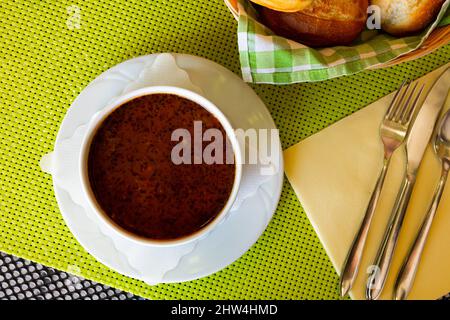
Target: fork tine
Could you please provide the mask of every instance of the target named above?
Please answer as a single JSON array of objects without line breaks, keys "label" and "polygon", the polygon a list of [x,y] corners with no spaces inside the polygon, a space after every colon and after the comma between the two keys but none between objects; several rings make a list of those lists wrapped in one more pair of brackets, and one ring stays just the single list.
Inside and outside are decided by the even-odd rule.
[{"label": "fork tine", "polygon": [[385,114],[385,118],[388,119],[392,118],[392,111],[395,111],[397,102],[401,92],[407,82],[407,80],[405,79],[397,91],[388,108]]},{"label": "fork tine", "polygon": [[411,82],[409,82],[406,86],[398,102],[397,108],[396,109],[393,115],[392,120],[394,121],[398,121],[399,117],[403,110],[405,106],[405,100],[407,100],[411,86]]},{"label": "fork tine", "polygon": [[404,105],[404,101],[407,94],[410,88],[411,84],[411,82],[409,82],[406,86],[406,87],[403,91],[395,109],[392,113],[391,120],[396,121],[395,119],[397,119],[399,114],[400,114]]},{"label": "fork tine", "polygon": [[418,82],[416,82],[411,90],[408,95],[406,101],[402,107],[401,109],[402,109],[401,111],[398,115],[398,121],[403,121],[405,114],[407,114],[411,106],[411,100],[414,96],[418,85]]},{"label": "fork tine", "polygon": [[423,83],[412,104],[412,105],[409,110],[404,119],[405,122],[403,122],[407,125],[409,124],[415,111],[418,106],[418,103],[424,89],[425,85]]}]

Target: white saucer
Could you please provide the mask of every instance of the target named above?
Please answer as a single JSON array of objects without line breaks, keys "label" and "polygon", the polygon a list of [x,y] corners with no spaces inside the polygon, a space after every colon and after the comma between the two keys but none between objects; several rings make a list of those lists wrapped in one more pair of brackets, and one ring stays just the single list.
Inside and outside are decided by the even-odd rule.
[{"label": "white saucer", "polygon": [[[157,252],[158,259],[155,259],[155,248],[132,243],[110,232],[87,210],[78,187],[78,156],[80,146],[87,124],[93,115],[107,105],[110,101],[123,93],[127,88],[139,86],[137,80],[144,69],[153,63],[159,55],[154,54],[128,60],[106,71],[85,88],[73,103],[63,121],[55,143],[55,154],[51,160],[53,164],[48,164],[49,159],[43,162],[49,172],[57,162],[64,162],[64,169],[53,175],[55,193],[60,210],[69,228],[81,245],[100,262],[112,269],[127,276],[145,281],[150,284],[180,282],[193,280],[207,276],[224,268],[239,258],[257,241],[269,223],[277,206],[281,192],[283,179],[283,164],[281,147],[279,151],[279,167],[276,174],[269,176],[256,185],[252,185],[252,181],[246,181],[255,190],[245,197],[229,217],[204,239],[195,243],[176,247],[179,257],[174,258],[165,251]],[[264,104],[249,86],[227,69],[209,60],[184,54],[171,54],[179,69],[186,71],[194,90],[199,90],[225,114],[235,128],[276,129],[274,122]],[[172,70],[160,70],[160,79],[154,79],[160,84],[174,75]],[[156,266],[164,264],[161,276],[153,274],[148,265]]]}]

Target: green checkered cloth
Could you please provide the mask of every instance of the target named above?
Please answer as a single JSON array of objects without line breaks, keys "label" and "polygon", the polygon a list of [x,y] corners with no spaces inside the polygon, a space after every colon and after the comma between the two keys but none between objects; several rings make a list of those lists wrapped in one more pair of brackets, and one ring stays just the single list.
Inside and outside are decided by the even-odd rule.
[{"label": "green checkered cloth", "polygon": [[243,79],[247,82],[277,84],[289,84],[303,82],[321,81],[345,75],[350,75],[389,61],[417,49],[436,27],[450,24],[449,0],[445,2],[435,22],[431,25],[420,35],[400,38],[396,38],[374,30],[365,30],[352,46],[344,46],[316,49],[310,48],[301,44],[276,35],[256,20],[257,13],[247,0],[238,0],[239,10],[238,41],[242,73]]}]

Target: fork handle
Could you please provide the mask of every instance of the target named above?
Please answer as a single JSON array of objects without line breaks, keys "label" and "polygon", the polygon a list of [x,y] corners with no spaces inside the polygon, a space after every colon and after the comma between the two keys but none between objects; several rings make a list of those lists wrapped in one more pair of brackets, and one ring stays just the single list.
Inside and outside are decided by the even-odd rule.
[{"label": "fork handle", "polygon": [[370,300],[376,300],[380,295],[384,287],[391,264],[405,215],[408,203],[410,199],[415,180],[415,176],[407,173],[402,184],[401,191],[396,200],[394,208],[392,212],[390,221],[386,230],[383,240],[379,249],[374,263],[373,264],[368,278],[366,290],[366,298]]},{"label": "fork handle", "polygon": [[398,276],[394,291],[394,296],[395,300],[403,300],[407,298],[412,288],[426,241],[429,233],[442,195],[449,172],[449,163],[443,161],[442,168],[441,177],[430,206],[416,238]]},{"label": "fork handle", "polygon": [[365,214],[359,229],[355,237],[345,262],[341,276],[340,285],[341,296],[345,296],[350,291],[357,276],[369,230],[376,207],[384,182],[391,157],[389,156],[385,156],[383,162],[383,166],[378,178],[365,212]]}]

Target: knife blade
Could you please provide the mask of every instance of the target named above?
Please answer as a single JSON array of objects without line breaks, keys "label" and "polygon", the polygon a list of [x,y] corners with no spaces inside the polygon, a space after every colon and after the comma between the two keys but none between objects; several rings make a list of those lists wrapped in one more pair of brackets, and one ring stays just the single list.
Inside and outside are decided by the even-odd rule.
[{"label": "knife blade", "polygon": [[447,68],[435,82],[418,113],[409,133],[406,141],[407,159],[407,171],[411,174],[415,173],[418,169],[424,153],[432,135],[436,123],[443,106],[446,100],[450,84],[450,68]]},{"label": "knife blade", "polygon": [[370,300],[378,299],[384,287],[398,240],[400,232],[408,205],[416,179],[416,175],[425,151],[434,130],[435,125],[446,100],[450,84],[450,68],[447,68],[434,83],[419,111],[416,116],[413,124],[408,134],[405,146],[407,165],[404,179],[399,193],[392,211],[390,220],[386,230],[375,260],[371,268],[367,283],[366,292],[366,298]]}]

